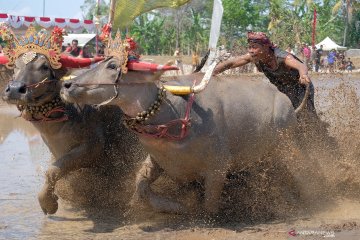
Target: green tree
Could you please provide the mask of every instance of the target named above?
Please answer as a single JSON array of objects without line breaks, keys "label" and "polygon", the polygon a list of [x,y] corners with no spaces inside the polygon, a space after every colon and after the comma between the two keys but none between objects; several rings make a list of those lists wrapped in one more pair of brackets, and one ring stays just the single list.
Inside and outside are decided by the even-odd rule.
[{"label": "green tree", "polygon": [[98,9],[97,4],[97,0],[84,0],[84,4],[80,6],[81,9],[86,19],[94,19],[94,16],[100,15],[101,16],[107,16],[109,13],[109,1],[105,1],[105,0],[100,1],[100,5]]},{"label": "green tree", "polygon": [[353,0],[338,0],[332,9],[332,10],[333,15],[339,15],[343,17],[344,25],[343,40],[342,44],[345,46],[347,43],[347,39],[349,32],[348,30],[350,26],[354,27],[353,22],[353,14],[359,11],[360,9],[360,5],[359,1]]}]

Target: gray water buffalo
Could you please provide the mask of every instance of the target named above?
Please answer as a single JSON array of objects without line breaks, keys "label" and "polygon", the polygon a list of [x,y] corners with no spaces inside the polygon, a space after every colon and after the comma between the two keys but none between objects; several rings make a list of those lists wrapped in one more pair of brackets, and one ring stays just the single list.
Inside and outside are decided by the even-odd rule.
[{"label": "gray water buffalo", "polygon": [[[92,168],[97,167],[111,171],[115,163],[119,166],[123,166],[124,175],[131,170],[138,156],[145,156],[135,136],[126,129],[121,123],[122,111],[117,107],[102,107],[98,109],[85,105],[80,111],[71,104],[65,104],[60,98],[61,78],[68,70],[63,68],[53,69],[45,56],[38,54],[31,62],[25,64],[20,56],[16,61],[16,66],[13,80],[9,82],[3,94],[3,99],[8,103],[17,105],[23,118],[31,122],[39,131],[44,141],[52,153],[54,160],[46,173],[46,182],[38,196],[40,205],[45,214],[54,214],[58,208],[57,197],[54,191],[55,184],[61,178],[72,172],[81,168]],[[78,186],[74,186],[75,193]]]},{"label": "gray water buffalo", "polygon": [[[204,181],[205,193],[204,207],[207,213],[216,213],[219,208],[219,200],[228,171],[240,170],[262,158],[285,148],[295,154],[294,162],[287,167],[296,180],[302,193],[308,197],[316,190],[316,186],[312,186],[308,181],[313,174],[317,170],[317,166],[309,163],[307,169],[303,169],[296,163],[308,161],[300,150],[294,133],[297,125],[297,118],[293,107],[289,99],[272,85],[261,81],[241,80],[236,77],[213,77],[206,89],[194,96],[189,95],[183,96],[173,95],[155,82],[151,73],[130,71],[125,74],[120,74],[122,59],[112,55],[95,68],[76,78],[64,83],[61,92],[62,98],[70,102],[81,104],[101,104],[105,103],[119,106],[127,116],[125,121],[129,128],[136,132],[148,155],[137,175],[134,199],[146,200],[152,207],[159,211],[181,213],[187,210],[182,204],[160,196],[151,190],[150,186],[159,176],[164,171],[170,178],[179,183],[188,183],[194,181]],[[170,81],[173,85],[188,86],[201,81],[203,74],[197,73],[191,75],[175,77]]]}]

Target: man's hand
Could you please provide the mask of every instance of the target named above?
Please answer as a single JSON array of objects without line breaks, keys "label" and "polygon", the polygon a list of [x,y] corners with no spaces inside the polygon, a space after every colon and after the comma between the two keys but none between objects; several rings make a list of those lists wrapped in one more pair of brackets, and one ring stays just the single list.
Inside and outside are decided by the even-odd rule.
[{"label": "man's hand", "polygon": [[304,74],[305,75],[301,75],[299,80],[300,82],[300,84],[305,85],[311,84],[310,83],[311,81],[308,75]]}]

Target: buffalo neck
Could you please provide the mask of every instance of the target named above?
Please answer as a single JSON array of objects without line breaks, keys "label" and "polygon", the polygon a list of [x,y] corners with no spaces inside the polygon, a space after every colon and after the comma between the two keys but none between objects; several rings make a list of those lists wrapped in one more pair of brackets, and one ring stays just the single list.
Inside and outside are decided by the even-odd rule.
[{"label": "buffalo neck", "polygon": [[120,86],[119,93],[117,98],[113,100],[115,105],[118,105],[122,109],[124,113],[130,117],[136,117],[138,113],[145,111],[151,106],[157,98],[159,89],[154,82],[147,82],[145,83],[129,85],[124,85]]}]

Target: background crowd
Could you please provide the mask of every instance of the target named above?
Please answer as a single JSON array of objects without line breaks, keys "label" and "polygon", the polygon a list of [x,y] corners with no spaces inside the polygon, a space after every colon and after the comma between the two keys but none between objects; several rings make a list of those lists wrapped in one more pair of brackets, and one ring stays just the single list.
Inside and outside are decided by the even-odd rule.
[{"label": "background crowd", "polygon": [[323,51],[323,44],[318,48],[315,46],[310,46],[303,42],[301,48],[297,48],[296,47],[294,51],[290,46],[285,50],[296,56],[307,65],[310,71],[319,72],[326,72],[330,73],[341,72],[351,72],[355,67],[353,63],[350,58],[345,57],[344,51],[338,51],[334,49],[330,51]]}]

